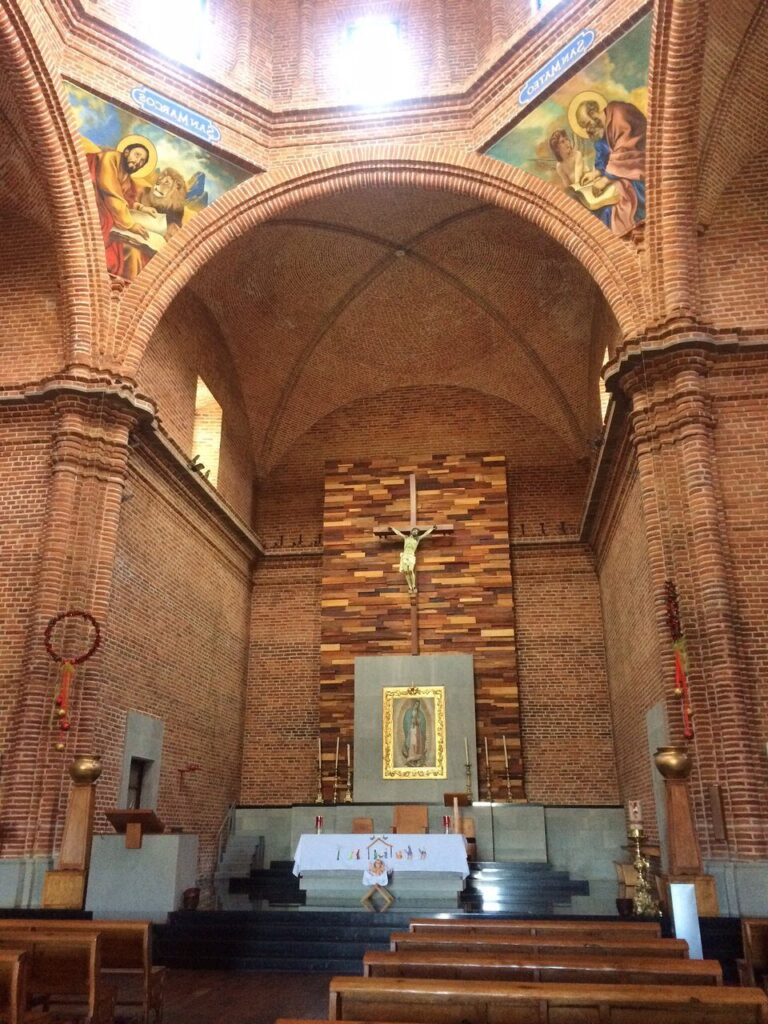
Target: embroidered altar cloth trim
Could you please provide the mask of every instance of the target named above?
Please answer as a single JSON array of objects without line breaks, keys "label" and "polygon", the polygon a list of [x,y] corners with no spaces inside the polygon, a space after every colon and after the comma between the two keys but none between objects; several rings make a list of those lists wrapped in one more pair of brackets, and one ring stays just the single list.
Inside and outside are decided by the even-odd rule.
[{"label": "embroidered altar cloth trim", "polygon": [[293,874],[297,876],[308,871],[337,870],[365,870],[370,862],[380,857],[388,869],[394,872],[406,871],[455,872],[466,878],[469,873],[464,837],[456,834],[419,835],[393,834],[370,835],[350,834],[304,834],[300,838],[295,852]]}]

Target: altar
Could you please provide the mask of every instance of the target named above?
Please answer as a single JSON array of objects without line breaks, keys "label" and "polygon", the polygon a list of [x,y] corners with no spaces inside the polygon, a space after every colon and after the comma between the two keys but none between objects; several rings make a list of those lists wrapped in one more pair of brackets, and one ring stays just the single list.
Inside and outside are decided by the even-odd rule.
[{"label": "altar", "polygon": [[374,860],[381,859],[390,873],[387,887],[398,902],[399,909],[455,909],[469,871],[465,843],[462,835],[448,834],[380,834],[305,834],[300,837],[295,853],[293,873],[300,878],[300,886],[306,893],[307,906],[357,906],[366,889],[362,881],[364,869]]}]

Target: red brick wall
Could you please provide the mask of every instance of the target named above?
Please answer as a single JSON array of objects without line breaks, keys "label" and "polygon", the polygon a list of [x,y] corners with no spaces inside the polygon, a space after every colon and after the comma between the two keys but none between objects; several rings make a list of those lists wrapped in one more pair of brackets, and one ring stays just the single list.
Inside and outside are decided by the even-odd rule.
[{"label": "red brick wall", "polygon": [[739,171],[735,181],[719,199],[715,218],[700,241],[700,283],[703,320],[721,328],[738,329],[763,333],[768,321],[768,170],[762,157]]},{"label": "red brick wall", "polygon": [[270,805],[314,801],[316,790],[320,624],[320,557],[289,557],[264,558],[256,567],[253,581],[248,686],[245,710],[241,797],[241,803]]},{"label": "red brick wall", "polygon": [[618,773],[619,794],[622,800],[639,798],[647,809],[645,816],[650,834],[654,834],[653,803],[645,715],[648,709],[664,698],[664,682],[661,670],[661,655],[644,520],[638,479],[631,466],[626,469],[625,489],[614,497],[610,529],[598,556],[598,569],[604,621],[606,666],[609,682]]},{"label": "red brick wall", "polygon": [[768,489],[768,468],[765,457],[765,449],[768,442],[768,405],[764,397],[768,383],[768,363],[763,355],[732,361],[710,379],[715,403],[717,428],[715,435],[727,545],[733,566],[732,584],[738,611],[737,624],[739,648],[743,655],[747,698],[757,716],[757,738],[762,752],[768,742],[768,689],[765,684],[768,673],[768,504],[765,499]]},{"label": "red brick wall", "polygon": [[517,540],[511,550],[516,614],[516,637],[520,683],[523,746],[526,766],[526,793],[530,801],[551,804],[611,805],[619,802],[612,726],[608,695],[601,604],[593,557],[588,547],[574,540],[551,541],[535,539],[528,543]]},{"label": "red brick wall", "polygon": [[166,433],[187,456],[194,456],[192,449],[197,376],[202,377],[222,407],[222,429],[217,491],[247,523],[250,518],[253,470],[247,416],[232,360],[215,322],[203,303],[188,292],[174,303],[153,336],[137,375],[140,389],[157,403],[159,420]]},{"label": "red brick wall", "polygon": [[[201,834],[200,874],[210,873],[215,851],[215,835],[229,804],[238,799],[248,632],[250,581],[249,555],[163,472],[154,460],[137,451],[133,457],[126,488],[131,497],[123,503],[104,658],[98,743],[104,754],[105,770],[99,785],[99,809],[114,806],[119,782],[126,712],[132,710],[159,717],[165,724],[158,814],[165,824]],[[202,766],[199,771],[180,776],[178,769],[193,762]],[[107,827],[102,817],[96,827]]]},{"label": "red brick wall", "polygon": [[0,634],[3,638],[3,656],[0,660],[0,752],[5,750],[19,685],[24,673],[24,651],[37,587],[40,558],[40,539],[46,512],[49,480],[51,416],[49,406],[40,404],[0,406],[0,479],[14,486],[4,486],[0,495]]},{"label": "red brick wall", "polygon": [[50,239],[37,223],[4,213],[0,214],[3,227],[0,237],[0,335],[3,339],[0,363],[0,385],[33,381],[52,372],[62,364],[64,357],[64,337],[59,314],[59,293],[56,267],[51,258],[52,244]]}]

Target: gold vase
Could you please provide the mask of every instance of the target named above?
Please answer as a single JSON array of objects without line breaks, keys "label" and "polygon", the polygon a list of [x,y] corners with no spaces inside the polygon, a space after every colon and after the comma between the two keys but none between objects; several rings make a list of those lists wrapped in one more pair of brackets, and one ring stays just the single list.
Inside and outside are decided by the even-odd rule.
[{"label": "gold vase", "polygon": [[663,746],[658,748],[654,755],[654,761],[659,772],[665,779],[680,780],[687,779],[691,772],[693,764],[692,758],[684,746]]},{"label": "gold vase", "polygon": [[69,774],[73,781],[77,784],[95,783],[102,772],[101,755],[81,754],[75,756],[73,761],[69,768]]}]

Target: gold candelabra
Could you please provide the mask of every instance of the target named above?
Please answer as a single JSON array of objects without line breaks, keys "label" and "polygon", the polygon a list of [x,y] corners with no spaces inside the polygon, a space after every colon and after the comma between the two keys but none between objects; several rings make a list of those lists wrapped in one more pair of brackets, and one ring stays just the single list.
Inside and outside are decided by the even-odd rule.
[{"label": "gold candelabra", "polygon": [[347,767],[346,788],[344,799],[344,804],[350,804],[353,802],[352,787],[352,777],[353,773],[351,768],[348,763]]},{"label": "gold candelabra", "polygon": [[471,766],[469,761],[465,762],[466,790],[466,794],[470,802],[472,801],[472,779]]},{"label": "gold candelabra", "polygon": [[511,786],[511,782],[508,763],[505,766],[505,777],[507,797],[507,802],[510,803],[512,802]]},{"label": "gold candelabra", "polygon": [[317,789],[315,801],[315,804],[320,805],[324,803],[322,780],[322,770],[319,764],[318,766],[317,771]]},{"label": "gold candelabra", "polygon": [[488,760],[486,760],[486,798],[487,802],[492,803],[492,776],[490,764]]},{"label": "gold candelabra", "polygon": [[644,834],[642,827],[632,826],[629,831],[629,837],[635,846],[633,864],[637,876],[633,899],[633,915],[639,917],[659,917],[661,912],[658,902],[652,892],[652,886],[649,876],[650,864],[647,858],[642,854],[642,841]]},{"label": "gold candelabra", "polygon": [[337,765],[334,771],[333,783],[332,800],[332,804],[335,805],[338,803],[338,796],[339,782],[338,767]]}]

